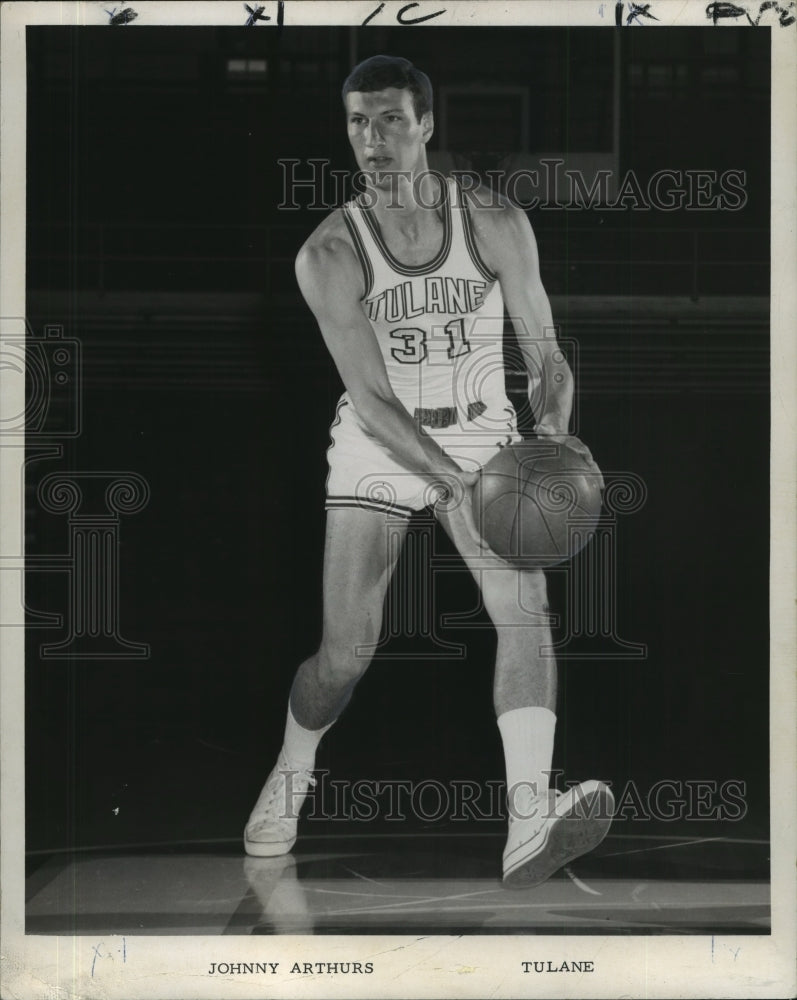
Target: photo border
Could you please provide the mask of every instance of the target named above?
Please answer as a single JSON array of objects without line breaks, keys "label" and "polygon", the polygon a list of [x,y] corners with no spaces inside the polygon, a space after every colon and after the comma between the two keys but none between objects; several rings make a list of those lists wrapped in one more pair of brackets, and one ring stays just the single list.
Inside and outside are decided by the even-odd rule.
[{"label": "photo border", "polygon": [[[543,936],[288,936],[256,938],[209,936],[144,936],[127,939],[125,964],[109,963],[95,971],[92,960],[97,935],[67,937],[24,935],[24,611],[20,604],[17,572],[0,573],[1,620],[11,623],[0,629],[0,843],[2,977],[0,991],[4,997],[210,998],[227,997],[485,997],[785,997],[795,995],[795,912],[795,649],[795,449],[797,357],[794,332],[797,309],[796,175],[797,157],[797,24],[781,26],[770,10],[772,49],[771,431],[770,694],[772,934],[758,936]],[[0,28],[0,318],[25,317],[25,135],[26,103],[25,25],[40,24],[102,25],[108,20],[102,3],[20,2],[1,6]],[[411,6],[413,16],[429,15],[428,31],[440,26],[561,25],[615,26],[616,4],[578,0],[532,0],[505,4],[428,2],[326,2],[261,0],[274,18],[257,30],[279,30],[278,24],[359,25],[379,7],[371,22],[394,18]],[[25,440],[12,438],[0,441],[0,559],[13,566],[23,552],[21,474]],[[140,17],[126,29],[142,25],[243,25],[241,4],[157,2],[133,3]],[[715,31],[704,1],[655,0],[649,5],[659,19],[627,30],[668,30],[669,26],[700,25]],[[214,979],[206,975],[210,949],[232,961],[281,960],[287,972],[271,979]],[[374,975],[333,978],[288,976],[287,963],[323,961],[374,961]],[[576,956],[596,961],[594,974],[537,978],[521,973],[520,962],[540,957],[558,963]],[[25,403],[24,375],[0,370],[0,392],[9,411],[22,413]]]}]

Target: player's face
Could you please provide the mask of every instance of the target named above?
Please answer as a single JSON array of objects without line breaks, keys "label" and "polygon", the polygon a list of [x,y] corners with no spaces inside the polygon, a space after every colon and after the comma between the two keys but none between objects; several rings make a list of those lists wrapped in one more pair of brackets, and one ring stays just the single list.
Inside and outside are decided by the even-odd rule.
[{"label": "player's face", "polygon": [[423,115],[420,123],[416,117],[410,91],[405,89],[389,88],[376,92],[350,92],[345,97],[348,135],[359,169],[369,174],[376,186],[382,186],[391,179],[380,182],[379,175],[387,172],[408,171],[412,173],[425,165],[425,145],[432,133],[433,125],[431,112]]}]

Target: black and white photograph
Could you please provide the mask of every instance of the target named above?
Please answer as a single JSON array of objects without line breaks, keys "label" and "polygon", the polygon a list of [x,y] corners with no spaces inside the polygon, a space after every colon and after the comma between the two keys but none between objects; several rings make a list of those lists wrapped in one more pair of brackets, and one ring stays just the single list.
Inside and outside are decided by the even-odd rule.
[{"label": "black and white photograph", "polygon": [[144,3],[15,3],[0,8],[0,386],[3,997],[57,997],[786,997],[794,995],[795,228],[797,3],[387,2]]}]

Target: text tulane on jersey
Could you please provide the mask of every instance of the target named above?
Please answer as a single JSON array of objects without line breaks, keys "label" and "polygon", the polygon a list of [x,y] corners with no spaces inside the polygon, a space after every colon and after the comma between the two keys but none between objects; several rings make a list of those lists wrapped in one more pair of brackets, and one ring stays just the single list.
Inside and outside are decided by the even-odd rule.
[{"label": "text tulane on jersey", "polygon": [[368,318],[372,321],[383,320],[392,323],[426,314],[467,314],[479,309],[484,301],[488,283],[480,280],[437,276],[429,276],[424,279],[405,280],[365,300]]}]

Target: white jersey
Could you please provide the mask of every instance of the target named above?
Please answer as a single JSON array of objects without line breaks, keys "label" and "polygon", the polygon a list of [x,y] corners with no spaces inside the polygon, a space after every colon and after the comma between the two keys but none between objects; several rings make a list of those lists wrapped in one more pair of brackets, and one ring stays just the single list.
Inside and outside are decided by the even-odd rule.
[{"label": "white jersey", "polygon": [[[489,428],[497,415],[504,427],[510,406],[505,393],[502,345],[504,310],[499,282],[478,254],[468,207],[458,183],[449,177],[443,185],[441,210],[444,233],[440,247],[433,259],[422,265],[405,265],[394,257],[385,243],[374,211],[360,198],[346,204],[342,212],[363,271],[366,289],[361,302],[374,330],[392,388],[399,400],[426,430],[461,427],[470,430]],[[484,413],[487,421],[477,419]]]},{"label": "white jersey", "polygon": [[[392,389],[425,434],[429,434],[461,469],[472,472],[484,466],[499,449],[519,439],[514,410],[505,394],[503,351],[503,301],[498,281],[478,254],[468,209],[457,182],[447,180],[441,210],[444,233],[438,253],[425,265],[413,266],[400,263],[385,245],[374,212],[357,199],[343,207],[343,215],[363,271],[366,289],[361,302],[376,335]],[[427,477],[407,468],[363,423],[346,391],[339,402],[328,449],[327,508],[360,508],[405,517],[435,501],[438,488]]]}]

